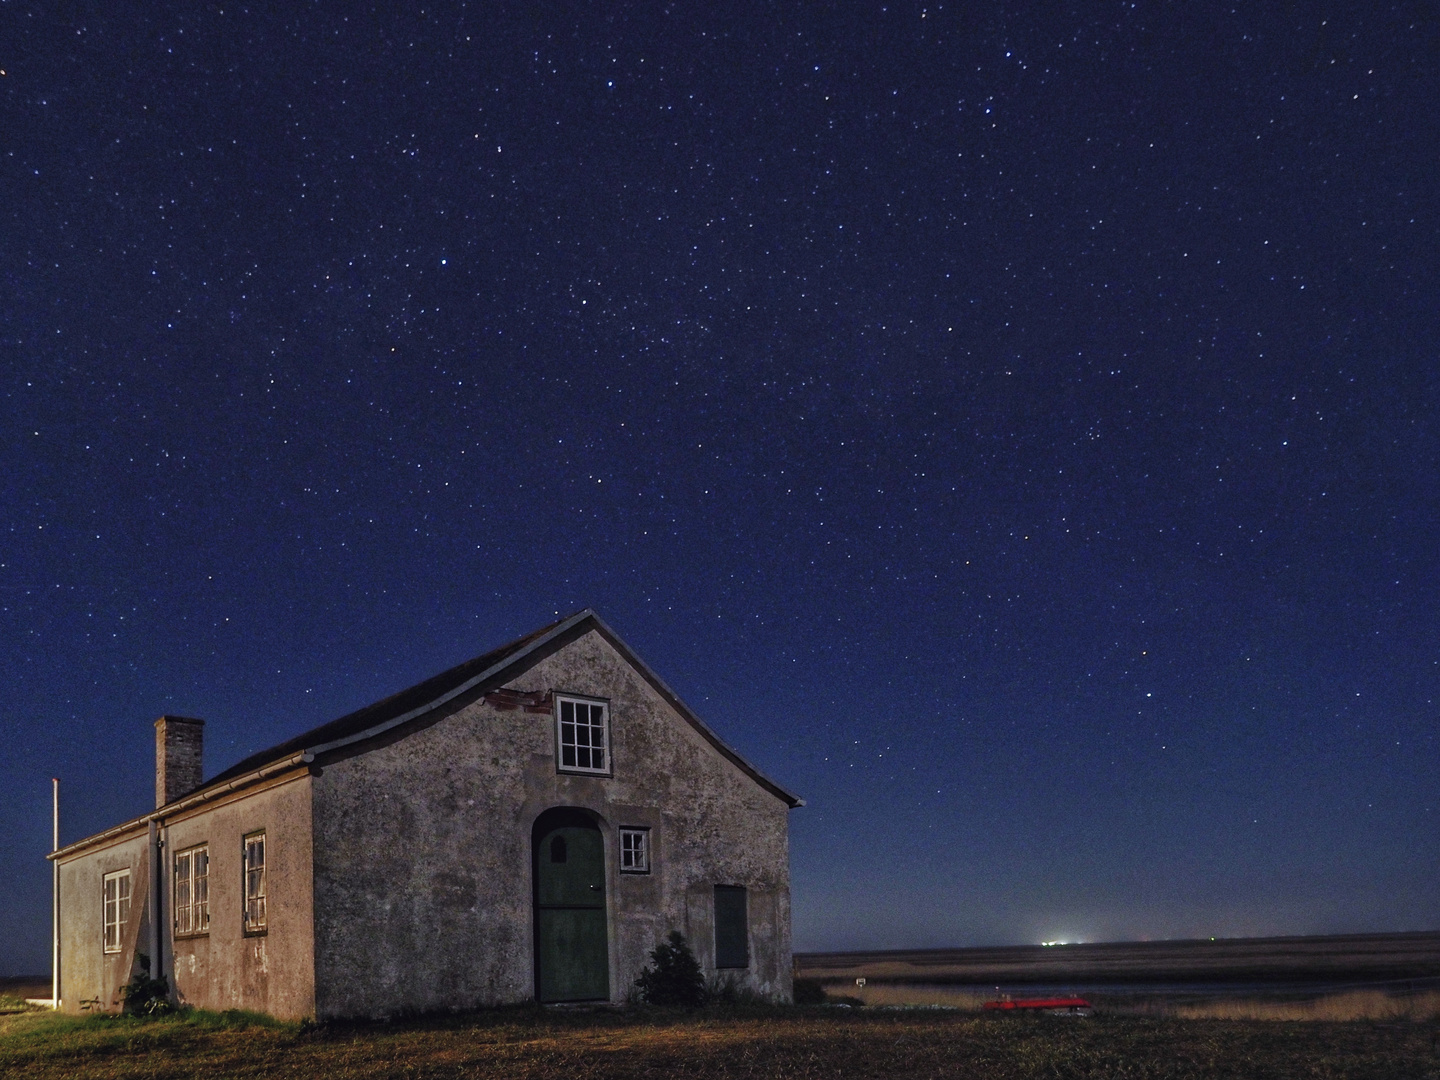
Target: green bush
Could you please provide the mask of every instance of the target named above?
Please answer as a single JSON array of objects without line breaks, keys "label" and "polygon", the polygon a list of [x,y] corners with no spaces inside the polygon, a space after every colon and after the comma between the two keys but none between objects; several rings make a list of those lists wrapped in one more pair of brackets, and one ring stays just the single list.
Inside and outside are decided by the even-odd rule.
[{"label": "green bush", "polygon": [[700,966],[681,933],[672,930],[665,941],[660,943],[650,954],[651,964],[640,975],[635,983],[640,999],[651,1006],[697,1008],[705,1004],[708,996]]},{"label": "green bush", "polygon": [[124,1012],[132,1015],[153,1016],[174,1012],[174,1004],[170,1001],[168,980],[163,976],[152,978],[150,974],[151,967],[149,956],[137,953],[137,960],[141,969],[121,991]]}]

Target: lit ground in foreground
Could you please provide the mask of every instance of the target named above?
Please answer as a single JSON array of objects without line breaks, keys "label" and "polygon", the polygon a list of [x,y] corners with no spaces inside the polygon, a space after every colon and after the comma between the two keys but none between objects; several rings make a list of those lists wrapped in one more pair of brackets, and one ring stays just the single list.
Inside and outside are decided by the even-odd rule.
[{"label": "lit ground in foreground", "polygon": [[10,1080],[126,1078],[320,1077],[324,1079],[478,1077],[571,1080],[678,1077],[895,1078],[1211,1078],[1440,1080],[1440,1022],[1283,1022],[1169,1019],[1102,1015],[1080,1020],[1048,1017],[994,1017],[956,1012],[818,1008],[670,1016],[625,1012],[496,1011],[452,1018],[312,1029],[203,1014],[145,1022],[122,1019],[69,1019],[38,1013],[0,1018],[0,1075]]}]

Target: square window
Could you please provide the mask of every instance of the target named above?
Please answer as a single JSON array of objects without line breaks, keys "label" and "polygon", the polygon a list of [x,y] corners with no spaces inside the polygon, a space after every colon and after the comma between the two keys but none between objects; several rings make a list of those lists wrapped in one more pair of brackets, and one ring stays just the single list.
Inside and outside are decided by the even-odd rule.
[{"label": "square window", "polygon": [[129,916],[131,889],[131,877],[129,868],[103,875],[103,951],[108,954],[121,952],[121,946]]},{"label": "square window", "polygon": [[608,727],[608,708],[606,703],[556,696],[556,707],[558,769],[564,772],[610,775]]},{"label": "square window", "polygon": [[619,831],[620,845],[620,869],[622,873],[645,874],[650,873],[650,854],[649,829],[641,827],[621,827]]},{"label": "square window", "polygon": [[174,865],[174,888],[172,905],[174,910],[175,934],[179,936],[205,934],[209,929],[208,890],[208,845],[199,845],[176,854]]},{"label": "square window", "polygon": [[261,832],[245,837],[243,862],[244,870],[244,931],[247,935],[264,934],[267,928],[267,908],[266,853],[265,834]]}]

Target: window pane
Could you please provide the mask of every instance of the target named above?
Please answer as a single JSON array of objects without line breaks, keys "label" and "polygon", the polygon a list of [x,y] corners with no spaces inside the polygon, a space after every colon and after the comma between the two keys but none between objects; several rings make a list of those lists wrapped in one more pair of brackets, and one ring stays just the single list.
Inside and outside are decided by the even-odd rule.
[{"label": "window pane", "polygon": [[594,772],[606,771],[607,763],[607,709],[603,704],[570,701],[561,699],[558,705],[559,767]]},{"label": "window pane", "polygon": [[107,952],[119,951],[123,928],[121,916],[121,885],[123,874],[103,878],[103,950]]},{"label": "window pane", "polygon": [[647,832],[639,829],[622,829],[620,833],[621,849],[621,869],[636,872],[648,872]]},{"label": "window pane", "polygon": [[200,848],[193,854],[193,872],[192,903],[194,910],[193,927],[198,932],[208,931],[208,848]]},{"label": "window pane", "polygon": [[202,846],[176,854],[173,898],[175,930],[177,934],[203,933],[208,931],[208,847]]},{"label": "window pane", "polygon": [[265,838],[262,834],[247,839],[245,849],[245,918],[247,930],[261,930],[266,926]]},{"label": "window pane", "polygon": [[748,968],[748,925],[746,891],[743,887],[717,885],[714,889],[716,968]]},{"label": "window pane", "polygon": [[189,933],[192,929],[191,891],[191,865],[192,857],[190,853],[176,855],[174,881],[174,902],[175,929],[177,933]]}]

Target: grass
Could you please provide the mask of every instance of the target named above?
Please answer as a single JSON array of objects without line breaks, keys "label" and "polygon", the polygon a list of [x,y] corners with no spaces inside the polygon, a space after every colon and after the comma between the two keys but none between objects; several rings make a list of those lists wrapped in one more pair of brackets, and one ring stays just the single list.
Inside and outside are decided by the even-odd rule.
[{"label": "grass", "polygon": [[1304,1080],[1440,1080],[1440,1025],[1434,1021],[1377,1023],[1369,1021],[1293,1023],[1107,1015],[1080,1020],[1045,1017],[992,1017],[959,1012],[815,1009],[741,1009],[685,1015],[633,1011],[555,1012],[530,1008],[373,1024],[302,1025],[282,1023],[252,1014],[195,1012],[156,1020],[28,1014],[0,1017],[0,1075],[9,1080],[132,1078],[322,1077],[326,1080],[483,1077],[498,1080],[579,1080],[774,1077],[792,1080],[934,1077],[1015,1080],[1110,1078]]},{"label": "grass", "polygon": [[1172,1007],[1171,1014],[1188,1019],[1219,1019],[1281,1021],[1440,1021],[1440,992],[1434,991],[1410,995],[1392,995],[1376,991],[1352,991],[1299,1000],[1240,999],[1195,1003]]}]

